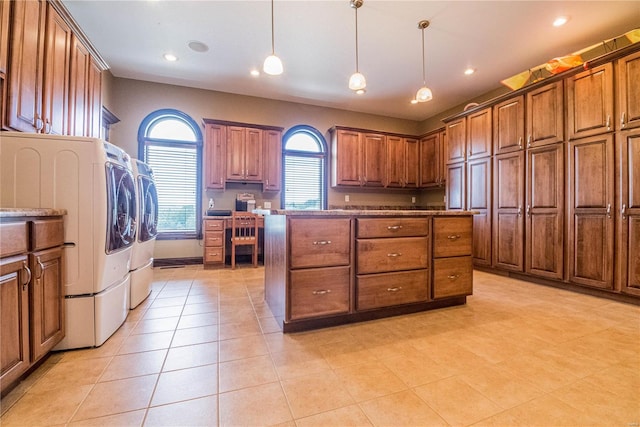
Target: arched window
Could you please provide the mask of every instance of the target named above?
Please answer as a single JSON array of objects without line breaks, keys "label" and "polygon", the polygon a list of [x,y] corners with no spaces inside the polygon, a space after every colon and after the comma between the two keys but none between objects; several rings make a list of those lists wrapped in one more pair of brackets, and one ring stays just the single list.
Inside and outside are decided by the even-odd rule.
[{"label": "arched window", "polygon": [[326,181],[327,150],[325,139],[317,129],[306,125],[299,125],[293,127],[286,132],[283,137],[284,190],[282,194],[282,205],[284,209],[326,209],[327,202]]},{"label": "arched window", "polygon": [[158,239],[183,239],[198,238],[200,233],[201,215],[201,197],[200,172],[202,141],[202,134],[200,128],[192,118],[181,111],[170,109],[161,109],[153,112],[143,119],[138,132],[138,158],[151,166],[153,170],[158,194]]}]

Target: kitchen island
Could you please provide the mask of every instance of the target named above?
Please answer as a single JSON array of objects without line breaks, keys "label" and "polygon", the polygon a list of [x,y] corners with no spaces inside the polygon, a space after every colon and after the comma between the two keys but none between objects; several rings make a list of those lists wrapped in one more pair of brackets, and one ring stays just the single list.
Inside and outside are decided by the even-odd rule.
[{"label": "kitchen island", "polygon": [[272,210],[259,212],[265,215],[265,299],[283,332],[292,332],[464,304],[473,291],[471,251],[472,253],[473,211],[363,210],[337,210],[313,211]]}]

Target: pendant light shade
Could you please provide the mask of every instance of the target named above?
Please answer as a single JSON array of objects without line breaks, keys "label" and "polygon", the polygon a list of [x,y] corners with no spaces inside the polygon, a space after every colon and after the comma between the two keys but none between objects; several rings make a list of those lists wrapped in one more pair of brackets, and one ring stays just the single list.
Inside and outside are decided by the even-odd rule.
[{"label": "pendant light shade", "polygon": [[366,86],[366,80],[363,74],[359,72],[358,35],[358,19],[357,14],[358,10],[363,4],[364,0],[350,0],[350,6],[355,9],[355,42],[356,64],[356,71],[351,76],[349,80],[349,89],[353,90],[358,94],[364,94]]},{"label": "pendant light shade", "polygon": [[283,65],[281,60],[275,54],[274,31],[274,0],[271,0],[271,37],[272,53],[265,60],[263,66],[263,71],[270,75],[279,75],[283,73]]},{"label": "pendant light shade", "polygon": [[426,84],[425,62],[424,31],[431,23],[427,20],[423,20],[418,23],[418,27],[422,32],[421,36],[422,40],[422,67],[423,85],[417,92],[415,97],[415,101],[420,103],[430,101],[433,97],[432,91]]}]

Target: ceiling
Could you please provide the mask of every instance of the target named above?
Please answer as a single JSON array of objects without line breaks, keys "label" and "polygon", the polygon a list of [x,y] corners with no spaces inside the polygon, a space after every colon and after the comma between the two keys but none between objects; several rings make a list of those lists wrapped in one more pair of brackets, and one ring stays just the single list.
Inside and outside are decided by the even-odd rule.
[{"label": "ceiling", "polygon": [[[500,81],[552,59],[620,35],[637,27],[640,22],[640,1],[398,1],[366,0],[358,11],[359,69],[367,78],[367,94],[357,95],[347,88],[348,78],[355,70],[355,14],[348,0],[276,0],[274,5],[275,51],[284,63],[284,73],[279,76],[250,76],[251,69],[260,70],[265,57],[271,53],[271,3],[267,0],[251,1],[233,0],[180,1],[176,0],[136,1],[62,0],[64,4],[109,66],[114,76],[324,106],[414,120],[424,120],[501,86]],[[413,105],[409,103],[422,83],[422,39],[417,24],[423,18],[432,22],[425,32],[426,78],[434,97],[432,101]],[[207,44],[209,51],[198,53],[187,46],[191,40]],[[562,27],[556,28],[551,25],[556,15],[567,15],[571,19]],[[167,51],[180,58],[171,64],[162,58]],[[478,71],[467,77],[462,73],[469,65]]]}]

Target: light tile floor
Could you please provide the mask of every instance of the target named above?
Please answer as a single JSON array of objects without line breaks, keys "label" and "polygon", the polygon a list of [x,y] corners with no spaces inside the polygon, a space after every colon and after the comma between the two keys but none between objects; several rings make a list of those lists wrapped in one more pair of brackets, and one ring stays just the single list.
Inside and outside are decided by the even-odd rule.
[{"label": "light tile floor", "polygon": [[263,267],[203,271],[201,267],[155,269],[152,296],[131,312],[125,324],[100,348],[55,353],[21,385],[3,399],[1,426],[180,426],[203,425],[242,426],[439,426],[638,426],[640,422],[640,307],[478,272],[474,272],[474,294],[463,306],[296,334],[282,334],[263,299]]}]

